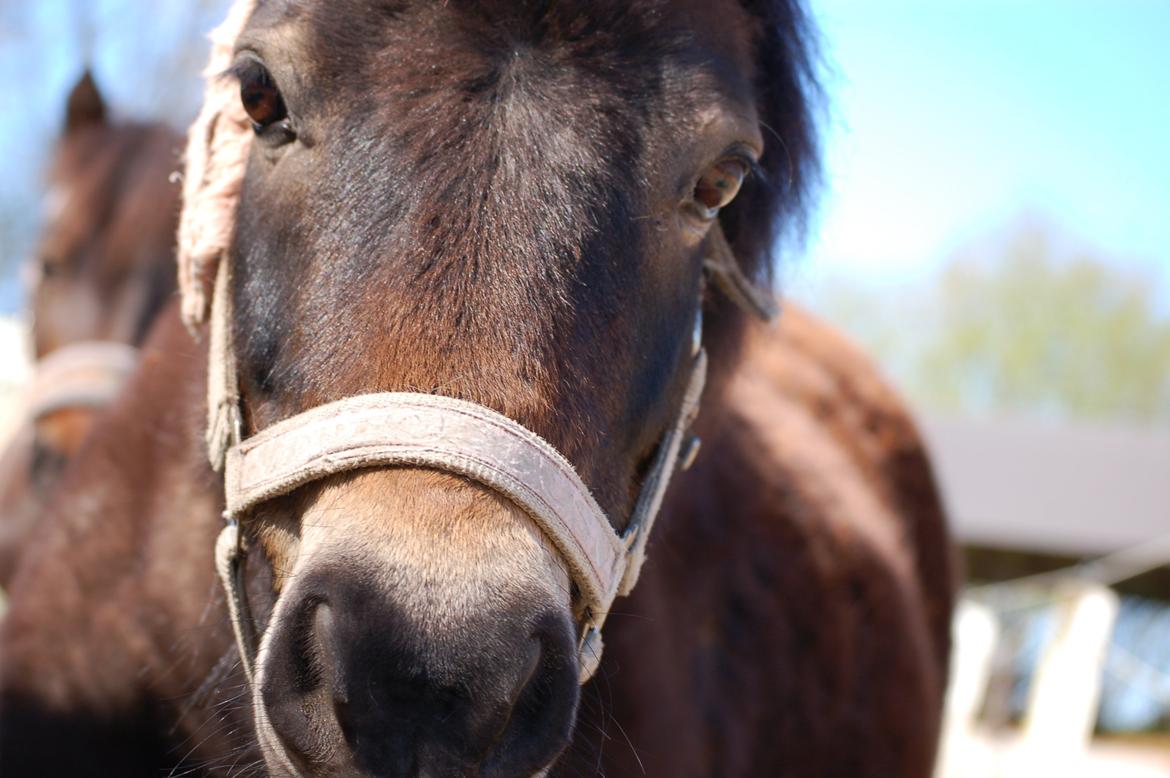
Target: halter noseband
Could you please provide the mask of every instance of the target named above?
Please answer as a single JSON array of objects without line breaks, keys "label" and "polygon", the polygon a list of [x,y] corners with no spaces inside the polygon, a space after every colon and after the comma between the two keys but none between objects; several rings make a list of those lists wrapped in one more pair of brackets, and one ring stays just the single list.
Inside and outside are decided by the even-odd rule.
[{"label": "halter noseband", "polygon": [[[239,525],[257,505],[329,476],[362,468],[399,466],[422,467],[460,475],[492,489],[526,511],[561,555],[578,590],[581,633],[578,649],[579,683],[585,683],[597,669],[603,646],[600,632],[615,597],[629,594],[637,582],[646,554],[646,545],[673,473],[690,465],[698,441],[690,432],[706,380],[707,358],[701,342],[701,307],[697,315],[689,379],[672,424],[663,435],[624,532],[618,534],[571,464],[545,440],[513,420],[478,404],[443,396],[396,392],[357,395],[310,409],[243,439],[235,356],[231,344],[230,266],[225,257],[218,270],[211,308],[207,447],[213,467],[224,472],[226,525],[217,541],[216,564],[224,588],[240,655],[249,683],[254,679],[257,636],[245,594],[243,536]],[[765,319],[775,314],[771,299],[752,287],[742,273],[716,224],[712,238],[715,257],[705,262],[706,274],[738,304]]]},{"label": "halter noseband", "polygon": [[37,362],[25,399],[28,416],[34,423],[55,412],[68,409],[95,409],[105,407],[115,398],[138,363],[138,349],[127,344],[109,341],[86,341],[66,345],[54,350]]}]

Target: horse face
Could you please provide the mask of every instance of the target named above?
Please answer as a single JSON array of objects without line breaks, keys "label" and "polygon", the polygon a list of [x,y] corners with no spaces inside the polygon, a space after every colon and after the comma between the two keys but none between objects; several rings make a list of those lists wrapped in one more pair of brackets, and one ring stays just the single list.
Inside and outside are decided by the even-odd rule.
[{"label": "horse face", "polygon": [[33,267],[35,279],[31,289],[34,344],[37,358],[74,341],[104,340],[135,344],[141,341],[155,315],[174,290],[174,238],[179,212],[178,188],[168,180],[167,172],[177,168],[178,135],[162,126],[108,124],[103,98],[87,72],[69,95],[63,134],[56,147],[49,174],[44,228]]},{"label": "horse face", "polygon": [[[674,413],[688,372],[704,254],[720,216],[764,151],[752,88],[759,22],[736,2],[358,2],[263,2],[237,43],[233,70],[255,131],[242,189],[233,246],[235,332],[246,424],[253,431],[325,402],[374,391],[430,391],[487,405],[526,425],[564,452],[615,522],[628,517],[644,466]],[[569,578],[549,543],[519,509],[484,488],[438,472],[387,468],[335,477],[268,504],[249,523],[273,569],[276,595],[258,659],[257,723],[270,767],[278,772],[359,771],[382,775],[528,776],[550,765],[569,740],[575,714],[577,621]]]}]

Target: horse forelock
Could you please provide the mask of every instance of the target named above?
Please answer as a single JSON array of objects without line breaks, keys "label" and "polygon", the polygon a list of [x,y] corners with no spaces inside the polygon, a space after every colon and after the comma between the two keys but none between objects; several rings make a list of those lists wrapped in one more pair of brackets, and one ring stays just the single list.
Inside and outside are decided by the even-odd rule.
[{"label": "horse forelock", "polygon": [[179,285],[182,297],[182,315],[189,328],[195,328],[206,319],[212,285],[221,259],[228,248],[234,230],[237,205],[252,137],[251,125],[240,103],[237,83],[225,75],[231,65],[234,44],[256,7],[258,0],[235,0],[225,20],[211,35],[212,45],[209,63],[205,71],[206,84],[202,109],[188,133],[183,189],[183,205],[178,238]]}]

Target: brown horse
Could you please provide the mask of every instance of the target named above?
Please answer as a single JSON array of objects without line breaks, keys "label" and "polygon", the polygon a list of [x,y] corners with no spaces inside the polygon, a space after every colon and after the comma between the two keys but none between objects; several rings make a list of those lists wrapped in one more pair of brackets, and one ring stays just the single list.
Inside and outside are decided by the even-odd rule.
[{"label": "brown horse", "polygon": [[[141,345],[150,324],[175,290],[174,241],[179,211],[179,188],[168,180],[178,166],[179,135],[163,125],[110,123],[104,101],[88,71],[71,90],[67,103],[64,130],[56,146],[48,177],[47,219],[35,262],[29,309],[36,360],[52,357],[30,401],[30,417],[0,459],[0,586],[8,584],[25,539],[34,526],[66,460],[76,453],[123,367],[125,350],[97,344]],[[77,377],[90,379],[90,386],[61,383]]]},{"label": "brown horse", "polygon": [[[530,512],[481,482],[429,467],[373,466],[332,474],[261,502],[244,517],[244,596],[220,594],[212,569],[226,483],[208,467],[201,425],[209,383],[217,414],[220,381],[238,393],[245,439],[337,399],[403,389],[471,401],[519,422],[563,453],[617,529],[623,528],[651,474],[695,363],[704,260],[732,251],[742,271],[762,276],[776,234],[798,219],[815,164],[808,37],[801,10],[789,2],[653,0],[267,3],[238,6],[227,50],[247,115],[215,99],[227,77],[215,77],[187,170],[186,319],[198,323],[214,299],[212,349],[192,345],[176,314],[163,315],[137,374],[66,476],[50,522],[17,577],[2,637],[0,764],[5,774],[142,774],[163,769],[222,774],[266,768],[271,775],[495,776],[929,776],[945,674],[951,590],[949,546],[928,462],[904,410],[861,358],[806,315],[789,313],[778,333],[761,328],[710,288],[701,299],[711,376],[696,426],[705,448],[670,488],[638,587],[610,613],[601,668],[579,689],[580,574]],[[261,644],[252,657],[243,617],[238,655],[228,610],[250,602]]]}]

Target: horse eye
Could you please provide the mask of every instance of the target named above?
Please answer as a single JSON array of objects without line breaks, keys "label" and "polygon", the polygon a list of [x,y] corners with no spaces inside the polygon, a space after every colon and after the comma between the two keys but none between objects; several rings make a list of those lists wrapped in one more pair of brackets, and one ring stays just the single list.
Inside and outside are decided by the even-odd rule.
[{"label": "horse eye", "polygon": [[749,172],[748,163],[739,158],[726,158],[711,166],[699,179],[694,190],[694,200],[704,218],[712,219],[735,198]]},{"label": "horse eye", "polygon": [[240,74],[240,93],[243,107],[253,122],[253,129],[258,133],[278,122],[287,118],[287,112],[283,99],[270,74],[264,67],[258,64],[252,64]]}]

